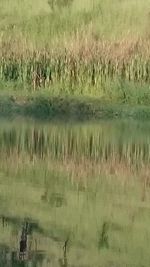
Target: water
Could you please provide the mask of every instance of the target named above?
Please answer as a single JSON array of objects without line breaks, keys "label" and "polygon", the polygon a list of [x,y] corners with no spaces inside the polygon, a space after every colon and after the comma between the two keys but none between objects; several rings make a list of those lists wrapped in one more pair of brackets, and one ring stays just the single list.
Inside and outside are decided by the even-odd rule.
[{"label": "water", "polygon": [[150,258],[149,254],[150,234],[150,178],[149,174],[150,150],[150,124],[124,121],[106,121],[84,124],[67,124],[59,123],[47,124],[30,121],[18,121],[1,121],[0,134],[0,266],[24,266],[31,267],[36,266],[81,267],[102,266],[106,267],[139,266],[149,266]]}]

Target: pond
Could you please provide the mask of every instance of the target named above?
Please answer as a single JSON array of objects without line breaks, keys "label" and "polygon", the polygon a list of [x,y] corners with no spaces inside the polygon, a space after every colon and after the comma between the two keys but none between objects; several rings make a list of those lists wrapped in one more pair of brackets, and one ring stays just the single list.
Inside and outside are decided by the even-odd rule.
[{"label": "pond", "polygon": [[0,267],[9,266],[45,267],[50,266],[57,267],[100,267],[149,266],[150,258],[149,248],[150,240],[150,123],[146,122],[126,121],[108,121],[81,123],[41,123],[29,120],[23,121],[19,119],[15,121],[1,121],[0,134]]}]

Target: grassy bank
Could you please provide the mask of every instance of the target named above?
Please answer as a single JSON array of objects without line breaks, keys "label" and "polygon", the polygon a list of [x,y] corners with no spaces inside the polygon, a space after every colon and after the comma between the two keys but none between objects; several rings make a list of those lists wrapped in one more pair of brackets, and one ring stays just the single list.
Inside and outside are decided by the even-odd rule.
[{"label": "grassy bank", "polygon": [[150,107],[141,105],[133,105],[113,103],[102,100],[98,98],[84,98],[67,96],[63,97],[57,96],[48,96],[38,95],[36,96],[15,96],[17,97],[9,96],[1,96],[0,103],[0,117],[6,118],[11,118],[19,116],[26,117],[32,117],[37,119],[54,120],[85,120],[96,119],[94,120],[105,119],[124,118],[137,119],[141,120],[150,118]]},{"label": "grassy bank", "polygon": [[[0,2],[0,15],[1,19],[0,32],[0,76],[1,114],[17,114],[30,115],[38,117],[52,118],[56,117],[81,118],[106,118],[120,117],[149,118],[149,107],[144,107],[150,104],[150,61],[149,14],[149,0],[143,3],[139,0],[111,1],[96,0],[92,1],[67,0],[55,1],[50,0],[27,1],[12,1],[8,0]],[[13,98],[9,99],[8,95],[13,95]]]}]

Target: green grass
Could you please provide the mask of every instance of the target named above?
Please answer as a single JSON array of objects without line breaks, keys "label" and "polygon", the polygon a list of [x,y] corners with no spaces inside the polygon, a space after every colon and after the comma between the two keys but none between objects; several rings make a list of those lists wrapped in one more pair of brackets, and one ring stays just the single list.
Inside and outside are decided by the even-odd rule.
[{"label": "green grass", "polygon": [[38,46],[41,42],[43,45],[50,42],[52,37],[56,38],[60,38],[64,35],[68,37],[76,31],[89,31],[99,37],[104,37],[110,39],[118,39],[128,35],[131,36],[146,36],[149,32],[149,13],[148,13],[150,1],[149,0],[142,2],[140,0],[124,1],[116,0],[112,2],[111,0],[96,0],[92,1],[86,0],[82,1],[74,0],[71,7],[59,11],[59,7],[56,11],[52,12],[47,0],[29,1],[21,1],[15,0],[13,1],[8,0],[4,1],[1,1],[0,8],[0,15],[2,19],[1,28],[1,34],[9,36],[14,24],[13,34],[17,36],[19,32],[23,38],[26,38]]},{"label": "green grass", "polygon": [[0,105],[0,117],[4,118],[8,118],[23,117],[21,118],[30,117],[35,118],[39,120],[43,120],[53,121],[57,120],[61,121],[85,121],[93,119],[95,120],[106,119],[115,119],[120,118],[124,119],[149,120],[150,116],[150,110],[149,105],[148,98],[144,98],[144,103],[138,103],[132,102],[125,102],[125,104],[123,100],[116,101],[106,100],[102,98],[85,97],[65,95],[50,95],[46,92],[34,94],[24,92],[12,94],[12,90],[11,93],[5,94],[1,94]]},{"label": "green grass", "polygon": [[52,10],[47,0],[30,1],[12,1],[8,0],[0,2],[0,14],[1,18],[0,33],[0,90],[4,89],[8,91],[10,87],[16,90],[20,87],[22,90],[31,89],[43,89],[40,82],[49,89],[51,95],[62,95],[99,97],[109,102],[147,105],[149,102],[149,71],[150,67],[149,60],[149,31],[148,33],[149,17],[148,9],[150,4],[149,0],[142,2],[140,0],[124,1],[117,0],[113,1],[107,0],[83,1],[75,0],[68,6],[60,7],[59,5]]}]

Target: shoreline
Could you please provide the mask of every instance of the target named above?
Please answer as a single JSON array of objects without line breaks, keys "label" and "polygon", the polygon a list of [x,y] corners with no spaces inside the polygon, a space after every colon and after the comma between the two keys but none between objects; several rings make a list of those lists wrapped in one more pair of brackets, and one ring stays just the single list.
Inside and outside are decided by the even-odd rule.
[{"label": "shoreline", "polygon": [[145,105],[135,105],[116,103],[111,103],[107,101],[100,99],[96,99],[91,97],[87,98],[83,97],[83,98],[67,96],[31,96],[33,97],[25,96],[22,97],[16,96],[17,97],[4,95],[0,99],[0,118],[13,118],[18,117],[31,118],[50,121],[53,120],[68,120],[81,121],[90,120],[113,119],[121,119],[150,120],[150,107]]}]

